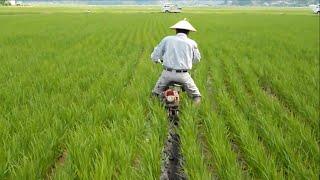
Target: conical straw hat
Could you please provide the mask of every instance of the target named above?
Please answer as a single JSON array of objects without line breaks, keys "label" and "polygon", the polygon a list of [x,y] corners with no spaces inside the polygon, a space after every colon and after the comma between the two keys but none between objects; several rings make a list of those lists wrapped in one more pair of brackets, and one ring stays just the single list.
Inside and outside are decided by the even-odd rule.
[{"label": "conical straw hat", "polygon": [[187,21],[186,17],[185,19],[180,21],[174,25],[169,28],[174,29],[182,29],[189,30],[194,32],[198,31]]}]

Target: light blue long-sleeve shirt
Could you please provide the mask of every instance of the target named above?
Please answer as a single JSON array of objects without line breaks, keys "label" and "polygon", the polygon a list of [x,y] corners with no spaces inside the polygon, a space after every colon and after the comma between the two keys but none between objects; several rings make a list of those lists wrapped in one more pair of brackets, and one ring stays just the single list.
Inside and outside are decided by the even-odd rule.
[{"label": "light blue long-sleeve shirt", "polygon": [[178,33],[177,35],[173,36],[168,36],[163,39],[154,49],[154,50],[151,55],[151,59],[156,62],[160,60],[161,59],[163,60],[163,64],[165,67],[178,70],[183,69],[192,69],[192,64],[200,61],[201,57],[200,53],[197,47],[197,43],[191,39],[188,38],[186,34],[182,33]]}]

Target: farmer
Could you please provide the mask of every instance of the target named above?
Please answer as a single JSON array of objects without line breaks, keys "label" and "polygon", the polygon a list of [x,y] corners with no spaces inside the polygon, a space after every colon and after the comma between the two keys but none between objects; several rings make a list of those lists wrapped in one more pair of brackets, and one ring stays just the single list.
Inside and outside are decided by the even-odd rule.
[{"label": "farmer", "polygon": [[170,27],[171,29],[175,29],[176,35],[172,36],[168,36],[163,39],[154,49],[151,55],[151,58],[154,62],[159,63],[163,62],[163,67],[164,69],[153,90],[152,93],[155,96],[161,97],[162,93],[170,82],[176,82],[181,84],[188,94],[193,100],[196,104],[200,104],[201,99],[201,95],[199,91],[192,78],[188,72],[192,69],[192,64],[200,61],[201,57],[200,53],[197,47],[197,43],[188,37],[189,31],[196,32],[196,29],[185,19],[181,21]]}]

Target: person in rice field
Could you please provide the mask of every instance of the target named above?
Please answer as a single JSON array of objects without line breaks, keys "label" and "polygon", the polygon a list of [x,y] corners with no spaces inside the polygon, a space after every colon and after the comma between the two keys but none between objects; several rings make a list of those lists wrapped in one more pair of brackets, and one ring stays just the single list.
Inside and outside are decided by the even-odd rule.
[{"label": "person in rice field", "polygon": [[201,100],[201,95],[197,87],[189,73],[192,68],[192,65],[199,62],[201,58],[201,56],[196,42],[188,37],[190,32],[196,32],[196,29],[185,19],[180,21],[174,25],[169,28],[175,29],[176,35],[164,37],[161,41],[154,49],[151,55],[152,61],[163,64],[163,71],[156,84],[152,91],[152,95],[159,97],[161,97],[162,93],[170,82],[175,82],[181,84],[183,88],[193,100],[196,104],[200,104]]}]

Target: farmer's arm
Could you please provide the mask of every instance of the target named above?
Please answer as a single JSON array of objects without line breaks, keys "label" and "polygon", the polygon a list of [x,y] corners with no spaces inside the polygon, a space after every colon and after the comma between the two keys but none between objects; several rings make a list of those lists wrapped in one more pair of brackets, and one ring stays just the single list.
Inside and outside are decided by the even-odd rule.
[{"label": "farmer's arm", "polygon": [[201,55],[198,48],[197,44],[195,42],[193,49],[193,63],[197,63],[200,62],[201,56]]},{"label": "farmer's arm", "polygon": [[165,39],[163,39],[154,49],[151,55],[151,57],[152,61],[157,62],[159,62],[162,58],[164,54],[165,48]]}]

